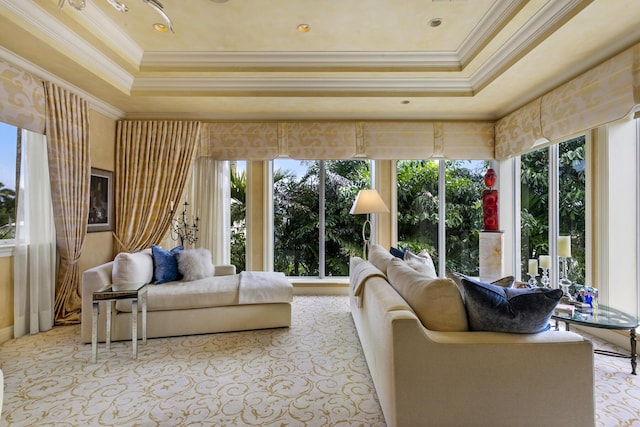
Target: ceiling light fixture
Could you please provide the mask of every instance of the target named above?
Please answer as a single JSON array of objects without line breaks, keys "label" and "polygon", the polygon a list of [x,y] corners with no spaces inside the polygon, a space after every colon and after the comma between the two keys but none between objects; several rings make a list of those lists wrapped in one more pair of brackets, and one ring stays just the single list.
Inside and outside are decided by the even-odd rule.
[{"label": "ceiling light fixture", "polygon": [[305,32],[305,33],[310,31],[310,25],[308,24],[300,24],[297,26],[297,30],[300,32]]},{"label": "ceiling light fixture", "polygon": [[429,25],[432,27],[437,27],[441,25],[442,23],[442,19],[440,18],[435,18],[431,20]]},{"label": "ceiling light fixture", "polygon": [[[142,2],[147,4],[157,12],[166,22],[166,24],[159,23],[153,24],[153,28],[160,32],[165,32],[169,29],[174,32],[172,21],[164,11],[163,5],[157,0],[142,0]],[[86,0],[59,0],[58,5],[58,9],[62,9],[66,2],[75,9],[81,11],[85,9],[86,5]],[[129,9],[127,5],[117,0],[105,0],[119,12],[127,12]]]}]

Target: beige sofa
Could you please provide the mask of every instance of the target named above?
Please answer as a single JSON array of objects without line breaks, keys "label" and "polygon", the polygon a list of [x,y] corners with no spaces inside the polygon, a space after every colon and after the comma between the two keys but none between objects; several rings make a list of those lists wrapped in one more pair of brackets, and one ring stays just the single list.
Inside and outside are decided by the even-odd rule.
[{"label": "beige sofa", "polygon": [[[396,260],[382,247],[373,245],[368,262],[356,257],[351,259],[350,292],[352,315],[387,424],[391,427],[444,426],[593,426],[595,422],[593,359],[592,343],[571,332],[551,330],[532,334],[475,331],[443,332],[459,321],[460,310],[438,307],[446,302],[451,293],[437,301],[410,301],[421,311],[429,310],[438,312],[437,316],[428,320],[433,326],[427,328],[409,304],[389,282],[386,276],[399,277],[396,271],[390,271],[404,261]],[[425,283],[448,290],[459,288],[449,279],[426,279]],[[415,281],[409,289],[409,294],[418,295],[417,286]]]},{"label": "beige sofa", "polygon": [[[282,273],[250,272],[235,273],[235,267],[231,265],[215,266],[212,276],[190,281],[173,281],[157,285],[147,284],[147,337],[151,338],[283,327],[291,326],[291,303],[293,296],[293,287]],[[90,344],[92,336],[92,293],[112,284],[114,271],[123,271],[115,269],[115,260],[84,271],[82,277],[81,342]],[[129,301],[117,301],[112,312],[111,341],[131,340],[131,305]],[[101,302],[98,327],[98,340],[105,341],[105,302]],[[146,263],[144,256],[152,257],[148,250],[134,254]],[[138,326],[141,337],[141,321]]]}]

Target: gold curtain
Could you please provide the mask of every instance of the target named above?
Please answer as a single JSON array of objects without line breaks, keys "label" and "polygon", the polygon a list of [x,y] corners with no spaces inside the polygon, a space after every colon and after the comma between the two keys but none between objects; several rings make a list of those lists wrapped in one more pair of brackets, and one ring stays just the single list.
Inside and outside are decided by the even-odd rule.
[{"label": "gold curtain", "polygon": [[78,323],[80,319],[81,302],[80,289],[80,274],[78,264],[86,232],[89,206],[90,163],[89,117],[88,103],[79,97],[49,82],[45,82],[46,114],[46,132],[48,144],[48,156],[52,198],[56,231],[56,245],[59,256],[59,262],[56,280],[55,307],[55,324],[62,325]]},{"label": "gold curtain", "polygon": [[188,121],[119,121],[117,125],[115,209],[116,216],[114,255],[120,252],[130,252],[147,248],[152,244],[158,244],[164,236],[170,224],[170,203],[174,201],[176,210],[197,152],[201,126],[200,122]]}]

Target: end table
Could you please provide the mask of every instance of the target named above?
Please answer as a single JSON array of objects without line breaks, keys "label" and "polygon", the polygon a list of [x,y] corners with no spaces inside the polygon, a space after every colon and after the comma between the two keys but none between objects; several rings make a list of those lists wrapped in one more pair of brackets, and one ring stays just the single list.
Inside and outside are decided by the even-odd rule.
[{"label": "end table", "polygon": [[138,301],[141,301],[142,321],[142,342],[146,344],[147,308],[147,284],[138,284],[124,287],[114,290],[111,285],[94,292],[92,298],[92,359],[95,364],[97,360],[98,328],[98,321],[99,303],[102,301],[106,302],[106,348],[110,350],[111,332],[111,315],[113,302],[119,300],[131,300],[131,327],[132,349],[133,359],[137,358],[137,317]]}]

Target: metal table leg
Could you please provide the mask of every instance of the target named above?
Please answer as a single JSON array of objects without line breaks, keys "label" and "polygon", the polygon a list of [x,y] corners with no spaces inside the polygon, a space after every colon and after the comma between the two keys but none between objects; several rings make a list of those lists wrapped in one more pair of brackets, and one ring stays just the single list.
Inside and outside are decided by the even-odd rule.
[{"label": "metal table leg", "polygon": [[631,356],[632,375],[636,375],[637,360],[636,345],[636,332],[635,328],[631,328],[630,331]]},{"label": "metal table leg", "polygon": [[147,292],[146,287],[143,291],[141,296],[142,300],[142,344],[146,343],[147,337]]},{"label": "metal table leg", "polygon": [[92,304],[92,359],[93,363],[97,363],[97,354],[98,326],[98,319],[99,301],[93,301]]},{"label": "metal table leg", "polygon": [[137,357],[137,313],[138,299],[136,298],[131,300],[131,325],[132,329],[131,333],[132,341],[132,346],[133,358],[136,359]]},{"label": "metal table leg", "polygon": [[110,351],[111,338],[111,334],[112,312],[112,306],[113,302],[111,301],[106,301],[106,329],[105,333],[106,339],[106,349]]}]

